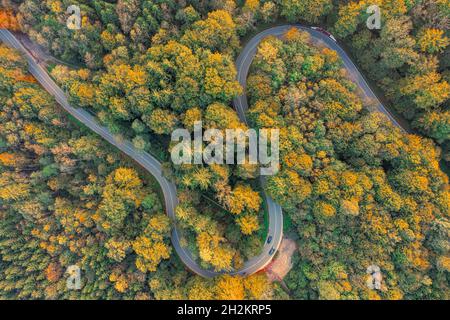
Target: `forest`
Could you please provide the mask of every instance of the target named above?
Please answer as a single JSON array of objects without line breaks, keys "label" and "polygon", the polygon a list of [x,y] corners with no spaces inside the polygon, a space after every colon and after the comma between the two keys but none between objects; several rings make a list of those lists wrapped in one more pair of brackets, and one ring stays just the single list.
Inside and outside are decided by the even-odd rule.
[{"label": "forest", "polygon": [[[439,151],[430,140],[405,134],[384,119],[384,115],[363,108],[363,104],[347,74],[341,72],[341,62],[334,51],[312,45],[307,33],[292,29],[280,39],[273,37],[264,39],[258,49],[249,78],[250,106],[249,114],[255,127],[281,128],[280,141],[281,173],[268,179],[267,189],[293,221],[293,237],[297,238],[298,250],[295,265],[285,280],[295,299],[352,299],[445,298],[447,287],[445,246],[439,247],[447,241],[449,200],[448,193],[448,178],[438,167]],[[387,272],[385,280],[386,288],[379,293],[367,289],[364,279],[366,269],[373,262]]]},{"label": "forest", "polygon": [[[164,162],[164,175],[176,184],[180,203],[175,212],[185,245],[204,269],[232,271],[260,252],[266,235],[267,216],[256,165],[174,165],[170,160],[170,133],[178,127],[192,131],[194,122],[202,120],[206,128],[280,128],[280,171],[268,180],[265,190],[281,207],[290,223],[283,232],[297,243],[292,269],[282,283],[270,282],[263,271],[248,277],[224,276],[206,280],[187,271],[170,243],[172,225],[165,213],[159,186],[149,174],[65,113],[27,71],[27,64],[18,52],[0,45],[0,299],[449,299],[449,195],[447,166],[450,162],[450,42],[449,37],[450,3],[445,0],[393,0],[355,1],[310,0],[151,0],[45,0],[2,0],[0,7],[0,27],[23,32],[62,63],[48,62],[49,73],[67,94],[72,105],[88,110],[113,133]],[[340,40],[386,104],[409,124],[412,134],[402,132],[362,99],[336,52],[311,42],[308,34],[292,29],[280,38],[268,37],[261,42],[250,70],[246,92],[249,98],[248,125],[240,121],[231,101],[245,91],[236,80],[235,59],[249,38],[266,27],[287,22],[324,26]],[[384,278],[382,291],[366,288],[366,268],[373,263],[381,267]],[[82,290],[66,290],[67,267],[77,264],[83,272]],[[381,8],[382,24],[380,31],[366,28],[367,6],[375,4]],[[66,7],[75,4],[81,8],[81,30],[68,30]]]},{"label": "forest", "polygon": [[[65,116],[52,99],[27,72],[27,64],[17,52],[0,45],[1,98],[0,157],[0,258],[0,298],[65,299],[206,299],[210,298],[231,299],[258,298],[272,290],[264,275],[258,275],[242,278],[226,276],[209,281],[187,272],[175,255],[170,243],[170,222],[162,207],[157,185],[152,178],[88,130]],[[76,264],[83,272],[82,291],[66,289],[67,268]]]}]

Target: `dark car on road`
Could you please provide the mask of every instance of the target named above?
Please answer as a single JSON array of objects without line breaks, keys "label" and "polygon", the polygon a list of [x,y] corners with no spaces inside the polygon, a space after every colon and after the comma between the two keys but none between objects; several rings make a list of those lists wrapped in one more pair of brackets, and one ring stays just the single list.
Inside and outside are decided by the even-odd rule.
[{"label": "dark car on road", "polygon": [[275,248],[272,247],[269,252],[268,254],[271,255],[275,252]]},{"label": "dark car on road", "polygon": [[273,236],[269,236],[267,240],[267,243],[270,244],[273,238],[271,237]]},{"label": "dark car on road", "polygon": [[336,38],[329,32],[324,29],[320,27],[311,27],[311,29],[316,30],[326,35],[332,39],[333,41],[337,42]]}]

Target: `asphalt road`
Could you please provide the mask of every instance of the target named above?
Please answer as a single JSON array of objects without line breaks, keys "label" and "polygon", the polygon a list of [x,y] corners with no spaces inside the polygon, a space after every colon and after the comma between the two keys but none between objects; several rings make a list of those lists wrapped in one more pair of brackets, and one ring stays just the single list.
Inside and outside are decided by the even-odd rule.
[{"label": "asphalt road", "polygon": [[[178,200],[175,185],[169,181],[162,175],[161,164],[156,158],[149,154],[136,149],[129,141],[116,139],[112,133],[105,127],[100,125],[91,114],[84,110],[79,108],[75,108],[70,105],[64,93],[52,79],[48,74],[46,70],[42,68],[16,38],[13,34],[3,28],[0,32],[0,39],[9,46],[19,50],[23,53],[28,62],[30,72],[43,87],[47,91],[54,96],[57,102],[69,113],[79,121],[134,160],[156,178],[163,192],[165,203],[166,212],[175,225],[175,209],[178,204]],[[193,260],[190,254],[187,250],[180,246],[180,238],[178,230],[174,227],[172,231],[172,235],[171,240],[176,252],[185,265],[192,271],[197,274],[204,277],[211,277],[217,274],[200,268],[197,263]]]},{"label": "asphalt road", "polygon": [[[4,29],[0,29],[0,38],[5,44],[22,52],[28,63],[30,72],[42,86],[46,91],[50,93],[63,108],[75,118],[141,165],[146,170],[153,175],[160,185],[164,196],[166,212],[172,221],[174,226],[171,238],[173,246],[177,254],[188,269],[200,276],[210,278],[218,275],[224,272],[216,272],[201,268],[193,258],[189,251],[180,245],[180,233],[176,227],[175,209],[178,204],[178,200],[175,185],[166,179],[162,174],[161,164],[158,160],[148,153],[136,149],[131,142],[121,139],[116,139],[112,133],[105,127],[99,124],[91,114],[84,110],[79,108],[75,108],[70,105],[65,94],[59,86],[51,79],[46,70],[39,65],[34,58],[12,33]],[[274,254],[269,257],[266,253],[270,250],[271,246],[266,246],[270,247],[260,255],[249,260],[245,263],[243,268],[237,271],[229,272],[231,274],[249,275],[259,270],[270,261]],[[272,230],[282,230],[282,225],[275,224],[270,226]],[[269,204],[269,213],[274,210],[273,204]]]},{"label": "asphalt road", "polygon": [[[243,88],[244,94],[234,99],[233,104],[238,113],[240,120],[247,124],[246,113],[248,109],[248,103],[246,94],[247,78],[250,67],[257,50],[259,43],[268,36],[282,36],[285,32],[294,27],[309,33],[314,44],[322,44],[337,52],[343,61],[344,66],[351,78],[360,88],[362,98],[367,101],[371,101],[376,109],[386,115],[392,123],[404,131],[402,127],[393,116],[383,105],[371,89],[364,78],[355,65],[343,49],[333,40],[328,35],[310,28],[297,25],[283,25],[264,30],[253,37],[245,46],[236,60],[237,77],[240,84]],[[269,251],[273,248],[278,249],[283,237],[283,218],[282,209],[279,204],[275,203],[266,193],[265,195],[269,210],[269,230],[268,234],[273,238],[269,245],[266,240],[262,256],[254,264],[257,268],[261,269],[271,262],[273,255],[269,255]],[[265,184],[264,178],[262,178],[262,184]]]},{"label": "asphalt road", "polygon": [[[250,66],[255,55],[259,44],[261,40],[268,36],[275,36],[279,37],[293,27],[309,33],[314,44],[321,44],[337,52],[343,61],[344,67],[347,71],[350,77],[359,87],[362,98],[367,102],[371,101],[376,109],[380,112],[384,113],[395,126],[399,127],[402,131],[406,131],[404,127],[400,124],[390,111],[383,105],[372,90],[363,76],[347,54],[337,43],[324,33],[310,28],[299,25],[283,25],[267,29],[259,33],[250,40],[239,55],[236,62],[236,66],[238,73],[238,81],[246,92],[246,81]],[[248,108],[247,98],[244,92],[243,96],[237,97],[234,101],[234,105],[238,112],[241,119],[246,122],[245,113]]]},{"label": "asphalt road", "polygon": [[[20,42],[8,30],[0,29],[0,39],[9,46],[19,50],[23,53],[28,62],[30,71],[37,80],[56,100],[62,107],[74,117],[111,144],[133,159],[154,176],[160,185],[164,195],[166,212],[174,224],[171,239],[176,252],[188,269],[203,277],[210,278],[222,273],[201,268],[193,259],[189,251],[180,245],[180,234],[176,227],[175,209],[178,203],[175,185],[162,175],[161,165],[158,160],[148,153],[137,150],[129,141],[115,139],[114,135],[105,127],[100,125],[92,115],[82,109],[71,107],[64,93]],[[264,247],[261,254],[245,262],[244,267],[237,271],[227,273],[234,275],[250,275],[260,270],[270,263],[275,253],[269,254],[272,248],[276,252],[281,242],[283,235],[283,217],[281,207],[265,194],[269,219],[269,228]],[[342,59],[345,67],[354,80],[360,87],[366,98],[374,101],[377,105],[377,109],[387,115],[390,120],[397,126],[402,128],[396,120],[380,102],[356,67],[341,47],[326,35],[314,30],[297,25],[294,26],[311,34],[313,40],[321,43],[338,52]],[[249,41],[237,59],[236,66],[238,73],[238,80],[243,87],[245,93],[247,75],[258,45],[261,40],[269,35],[280,36],[294,25],[285,25],[268,29],[258,34]],[[247,123],[245,114],[248,108],[247,98],[245,94],[234,99],[233,103],[242,121]],[[271,237],[270,243],[266,240]]]}]

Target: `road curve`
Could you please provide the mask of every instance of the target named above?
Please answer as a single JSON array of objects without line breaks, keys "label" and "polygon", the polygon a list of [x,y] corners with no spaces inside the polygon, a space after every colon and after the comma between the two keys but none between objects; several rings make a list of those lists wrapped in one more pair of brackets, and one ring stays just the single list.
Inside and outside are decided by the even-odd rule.
[{"label": "road curve", "polygon": [[[178,204],[178,200],[176,190],[176,186],[162,175],[161,163],[150,154],[136,149],[130,141],[115,139],[114,135],[105,127],[100,125],[93,116],[83,109],[71,107],[62,89],[54,82],[45,69],[41,67],[30,53],[12,33],[5,29],[0,29],[0,39],[7,45],[22,52],[28,63],[30,72],[48,93],[50,93],[63,108],[75,118],[141,165],[146,170],[155,177],[161,188],[164,196],[166,212],[175,227],[172,230],[171,240],[177,254],[188,269],[200,276],[207,278],[213,277],[226,272],[216,272],[201,268],[193,258],[189,251],[180,245],[180,233],[176,227],[176,222],[175,209]],[[242,269],[228,273],[234,275],[249,275],[259,270],[271,260],[266,254],[268,248],[262,254],[247,261]],[[270,226],[271,230],[282,230],[282,225],[275,224]],[[270,213],[275,209],[271,202],[268,209]]]},{"label": "road curve", "polygon": [[374,102],[376,109],[386,115],[393,124],[401,130],[406,132],[406,130],[396,119],[393,115],[380,101],[368,84],[364,77],[344,50],[340,47],[338,43],[322,32],[296,24],[273,27],[265,30],[254,36],[246,45],[238,57],[236,62],[236,66],[238,73],[238,81],[244,89],[244,94],[234,99],[234,105],[237,110],[242,121],[246,122],[246,118],[245,114],[248,109],[248,105],[247,98],[245,93],[247,76],[252,62],[257,50],[259,44],[265,37],[272,36],[280,37],[289,30],[294,27],[300,30],[309,33],[314,44],[320,44],[325,46],[332,50],[336,51],[342,60],[345,68],[351,78],[359,87],[366,100]]},{"label": "road curve", "polygon": [[[171,239],[176,252],[188,269],[200,276],[207,278],[214,277],[225,272],[216,272],[201,268],[192,257],[189,251],[180,245],[180,234],[176,227],[175,209],[178,203],[175,185],[162,175],[161,165],[158,160],[148,153],[138,150],[128,141],[118,141],[108,129],[97,122],[94,117],[84,110],[79,108],[75,108],[70,105],[64,93],[22,44],[12,33],[4,29],[0,29],[0,38],[5,44],[22,52],[27,60],[30,72],[37,80],[56,100],[62,107],[74,117],[111,144],[119,149],[133,159],[154,176],[160,185],[164,196],[166,212],[174,226]],[[246,114],[248,104],[245,92],[247,76],[258,45],[262,39],[268,36],[280,36],[293,27],[308,32],[313,40],[321,43],[338,53],[343,60],[344,66],[359,86],[366,97],[377,103],[377,109],[386,115],[399,129],[404,130],[392,115],[382,104],[370,88],[362,75],[342,48],[324,33],[298,25],[284,25],[265,30],[253,37],[246,45],[237,59],[236,64],[238,75],[238,80],[244,89],[244,94],[235,98],[233,102],[241,120],[247,124]],[[269,228],[267,237],[261,254],[245,262],[243,269],[227,273],[234,275],[250,275],[260,270],[269,264],[275,253],[269,254],[272,249],[277,250],[281,242],[283,234],[283,217],[281,207],[266,194],[264,194],[269,215]],[[266,240],[271,237],[270,243]],[[266,183],[263,178],[262,184]]]},{"label": "road curve", "polygon": [[[243,88],[243,95],[236,97],[233,101],[234,106],[239,116],[240,120],[247,124],[246,113],[248,109],[248,103],[246,94],[247,78],[250,67],[257,50],[259,44],[265,37],[272,36],[280,37],[293,27],[309,33],[314,44],[320,44],[324,45],[338,53],[342,60],[345,68],[355,83],[359,86],[365,99],[374,102],[376,108],[387,116],[392,123],[403,131],[406,131],[397,121],[393,116],[383,105],[371,89],[364,78],[355,65],[343,49],[333,40],[328,35],[310,28],[299,25],[283,25],[264,30],[253,37],[245,46],[236,60],[237,78],[240,84]],[[271,260],[274,255],[269,255],[270,248],[278,249],[283,237],[283,216],[281,207],[276,203],[266,194],[264,194],[268,206],[269,218],[269,234],[272,238],[271,245],[266,242],[263,252],[263,259],[254,264],[260,269],[264,268]],[[265,180],[261,179],[264,186]],[[254,272],[258,271],[252,269]]]},{"label": "road curve", "polygon": [[[175,185],[169,181],[163,176],[160,162],[150,154],[138,150],[128,141],[118,141],[114,136],[106,127],[100,125],[91,114],[84,110],[79,108],[75,108],[70,105],[64,93],[61,89],[51,78],[46,71],[36,62],[34,58],[15,36],[7,30],[0,28],[0,38],[5,44],[22,52],[27,60],[30,72],[48,93],[50,93],[64,109],[79,121],[113,145],[133,159],[151,174],[155,177],[163,192],[167,214],[175,225],[175,209],[178,204],[178,200]],[[181,247],[179,233],[175,226],[172,231],[172,243],[178,255],[188,268],[198,275],[205,277],[211,277],[216,274],[200,268],[192,258],[188,251]]]}]

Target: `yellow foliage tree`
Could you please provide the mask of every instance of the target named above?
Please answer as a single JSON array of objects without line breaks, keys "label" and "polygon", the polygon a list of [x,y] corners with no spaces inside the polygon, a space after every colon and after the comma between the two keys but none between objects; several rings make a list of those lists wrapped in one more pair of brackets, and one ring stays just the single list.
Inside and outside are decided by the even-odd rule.
[{"label": "yellow foliage tree", "polygon": [[227,201],[227,206],[230,211],[234,214],[239,214],[246,210],[250,212],[258,212],[262,201],[260,195],[248,185],[240,184],[235,187]]},{"label": "yellow foliage tree", "polygon": [[316,216],[325,218],[329,218],[333,217],[336,213],[336,209],[331,205],[323,201],[317,201],[314,205],[313,211]]},{"label": "yellow foliage tree", "polygon": [[418,45],[421,51],[433,54],[441,52],[449,45],[450,41],[448,37],[446,37],[444,31],[442,30],[431,28],[426,28],[419,34]]},{"label": "yellow foliage tree", "polygon": [[240,216],[237,220],[237,222],[243,234],[248,235],[249,235],[255,232],[260,229],[258,218],[256,215],[252,215],[246,214],[248,215]]},{"label": "yellow foliage tree", "polygon": [[189,130],[193,130],[194,124],[195,122],[200,121],[201,121],[202,117],[202,113],[201,109],[197,107],[193,107],[193,108],[188,109],[185,113],[182,121],[186,129],[187,128]]},{"label": "yellow foliage tree", "polygon": [[188,299],[191,300],[211,300],[215,298],[215,289],[211,282],[200,277],[194,277],[190,282],[188,285]]},{"label": "yellow foliage tree", "polygon": [[169,235],[170,229],[170,220],[165,214],[158,214],[150,219],[149,224],[142,235],[133,242],[133,248],[137,255],[136,262],[136,267],[142,272],[150,271],[151,272],[156,271],[156,268],[162,259],[169,259],[171,252],[171,247],[163,241]]},{"label": "yellow foliage tree", "polygon": [[199,250],[200,258],[204,261],[210,263],[217,271],[226,270],[231,270],[232,266],[232,260],[234,255],[234,251],[224,245],[225,238],[216,235],[212,235],[207,232],[200,232],[197,237],[197,243]]},{"label": "yellow foliage tree", "polygon": [[216,285],[217,295],[218,300],[241,300],[245,298],[245,292],[243,282],[241,278],[237,276],[224,275],[219,278]]},{"label": "yellow foliage tree", "polygon": [[247,298],[252,299],[261,299],[265,295],[270,294],[270,284],[265,273],[258,273],[247,277],[243,279],[244,283],[244,287],[246,291]]}]

